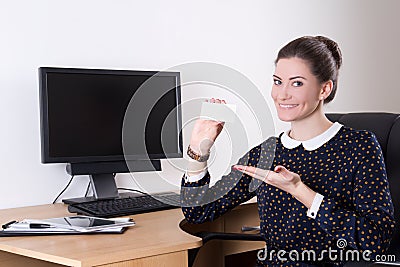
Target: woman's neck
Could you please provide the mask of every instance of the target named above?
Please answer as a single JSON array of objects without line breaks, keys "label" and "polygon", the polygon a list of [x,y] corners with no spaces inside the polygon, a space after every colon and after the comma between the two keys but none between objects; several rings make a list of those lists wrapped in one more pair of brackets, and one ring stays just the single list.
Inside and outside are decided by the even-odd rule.
[{"label": "woman's neck", "polygon": [[290,137],[296,140],[303,141],[311,139],[321,134],[331,127],[333,123],[327,119],[325,115],[322,111],[322,109],[318,109],[309,116],[301,120],[291,122],[291,129],[289,133]]}]

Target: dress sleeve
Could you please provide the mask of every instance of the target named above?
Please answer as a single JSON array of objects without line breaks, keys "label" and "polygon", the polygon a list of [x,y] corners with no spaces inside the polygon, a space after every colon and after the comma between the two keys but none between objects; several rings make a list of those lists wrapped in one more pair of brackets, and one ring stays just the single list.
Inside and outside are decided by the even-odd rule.
[{"label": "dress sleeve", "polygon": [[[250,199],[256,195],[255,189],[261,184],[261,181],[254,179],[250,176],[243,173],[232,168],[229,174],[225,175],[217,182],[213,186],[209,187],[210,179],[210,173],[207,171],[206,175],[201,180],[194,182],[187,182],[182,177],[181,190],[181,201],[183,214],[188,222],[193,223],[202,223],[206,221],[212,221],[238,205]],[[265,168],[266,158],[262,158],[263,144],[253,148],[238,160],[237,164],[249,166],[261,167]],[[272,159],[271,153],[269,153]]]},{"label": "dress sleeve", "polygon": [[380,146],[374,134],[367,132],[367,138],[359,140],[362,158],[359,162],[355,172],[352,208],[343,208],[339,202],[333,198],[325,197],[322,202],[316,218],[316,221],[321,228],[336,239],[344,239],[347,243],[347,248],[356,249],[360,251],[370,251],[370,258],[374,259],[376,255],[383,253],[389,245],[395,224],[394,219],[394,211],[389,189],[384,160]]}]

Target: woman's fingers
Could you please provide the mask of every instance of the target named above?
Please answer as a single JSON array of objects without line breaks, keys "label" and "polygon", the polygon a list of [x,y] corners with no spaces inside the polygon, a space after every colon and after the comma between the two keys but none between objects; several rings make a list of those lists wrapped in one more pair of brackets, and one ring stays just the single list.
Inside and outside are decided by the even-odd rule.
[{"label": "woman's fingers", "polygon": [[234,167],[240,170],[244,170],[248,172],[256,174],[258,173],[258,174],[262,172],[263,172],[267,171],[253,166],[234,165]]},{"label": "woman's fingers", "polygon": [[225,102],[227,101],[216,98],[211,98],[210,100],[206,99],[206,102],[225,104],[227,103]]},{"label": "woman's fingers", "polygon": [[251,166],[235,165],[234,164],[233,168],[242,172],[255,178],[259,179],[263,181],[265,180],[267,176],[270,172],[269,170],[265,170]]},{"label": "woman's fingers", "polygon": [[284,167],[280,165],[276,166],[274,170],[278,173],[282,175],[284,179],[289,180],[293,177],[293,174],[288,170]]},{"label": "woman's fingers", "polygon": [[266,177],[263,176],[259,174],[250,172],[243,170],[238,170],[241,171],[243,173],[255,178],[261,180],[261,181],[265,181]]},{"label": "woman's fingers", "polygon": [[[274,171],[266,170],[251,166],[235,165],[234,164],[233,168],[253,177],[261,180],[271,184],[275,182],[279,182],[279,180],[282,180],[291,181],[293,177],[293,174],[283,166],[279,166],[275,167]],[[276,180],[279,175],[280,179]]]},{"label": "woman's fingers", "polygon": [[266,170],[251,166],[237,165],[233,165],[233,169],[237,170],[245,174],[260,180],[268,184],[276,187],[287,192],[292,192],[298,183],[302,181],[298,174],[291,172],[282,166],[278,166],[274,168],[274,171]]},{"label": "woman's fingers", "polygon": [[216,98],[211,98],[211,101],[209,102],[214,103],[221,103],[222,101],[220,99]]}]

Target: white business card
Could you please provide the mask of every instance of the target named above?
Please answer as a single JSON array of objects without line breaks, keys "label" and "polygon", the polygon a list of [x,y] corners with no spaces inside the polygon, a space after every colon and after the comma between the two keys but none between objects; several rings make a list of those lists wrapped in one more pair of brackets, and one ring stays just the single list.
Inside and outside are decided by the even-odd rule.
[{"label": "white business card", "polygon": [[202,105],[201,110],[201,114],[200,116],[204,119],[209,119],[218,121],[229,122],[234,122],[236,117],[236,105],[232,104],[213,103],[209,102],[203,102]]}]

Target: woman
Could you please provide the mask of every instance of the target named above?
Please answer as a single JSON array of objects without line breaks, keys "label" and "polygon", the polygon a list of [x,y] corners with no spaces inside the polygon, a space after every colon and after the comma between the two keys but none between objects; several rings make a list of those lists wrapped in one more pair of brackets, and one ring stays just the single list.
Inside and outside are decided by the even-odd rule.
[{"label": "woman", "polygon": [[[280,120],[292,123],[290,130],[268,140],[253,148],[232,167],[232,171],[211,188],[207,188],[210,178],[206,163],[211,146],[221,131],[224,123],[210,120],[197,120],[191,136],[188,154],[193,159],[182,182],[183,188],[203,187],[210,191],[222,190],[227,181],[238,181],[234,187],[222,197],[208,204],[182,208],[185,218],[192,223],[201,223],[208,220],[213,220],[227,211],[256,195],[259,209],[261,233],[266,242],[268,251],[283,250],[287,252],[279,257],[275,254],[263,255],[258,261],[259,266],[342,266],[345,261],[351,259],[349,255],[344,254],[328,255],[327,251],[340,249],[358,251],[361,258],[373,260],[376,255],[384,253],[389,244],[394,227],[393,210],[381,148],[374,134],[370,132],[357,130],[329,121],[323,111],[323,104],[332,101],[336,93],[338,81],[338,72],[342,62],[340,49],[334,41],[322,36],[312,37],[300,37],[289,43],[279,51],[275,64],[276,68],[273,78],[272,96]],[[301,257],[301,251],[315,251],[316,257]],[[255,190],[251,191],[251,184],[256,178],[263,183]],[[275,150],[273,160],[262,147],[269,147]],[[183,191],[183,196],[202,198]],[[212,99],[212,102],[225,104],[224,100]],[[271,161],[270,166],[261,163]]]}]

